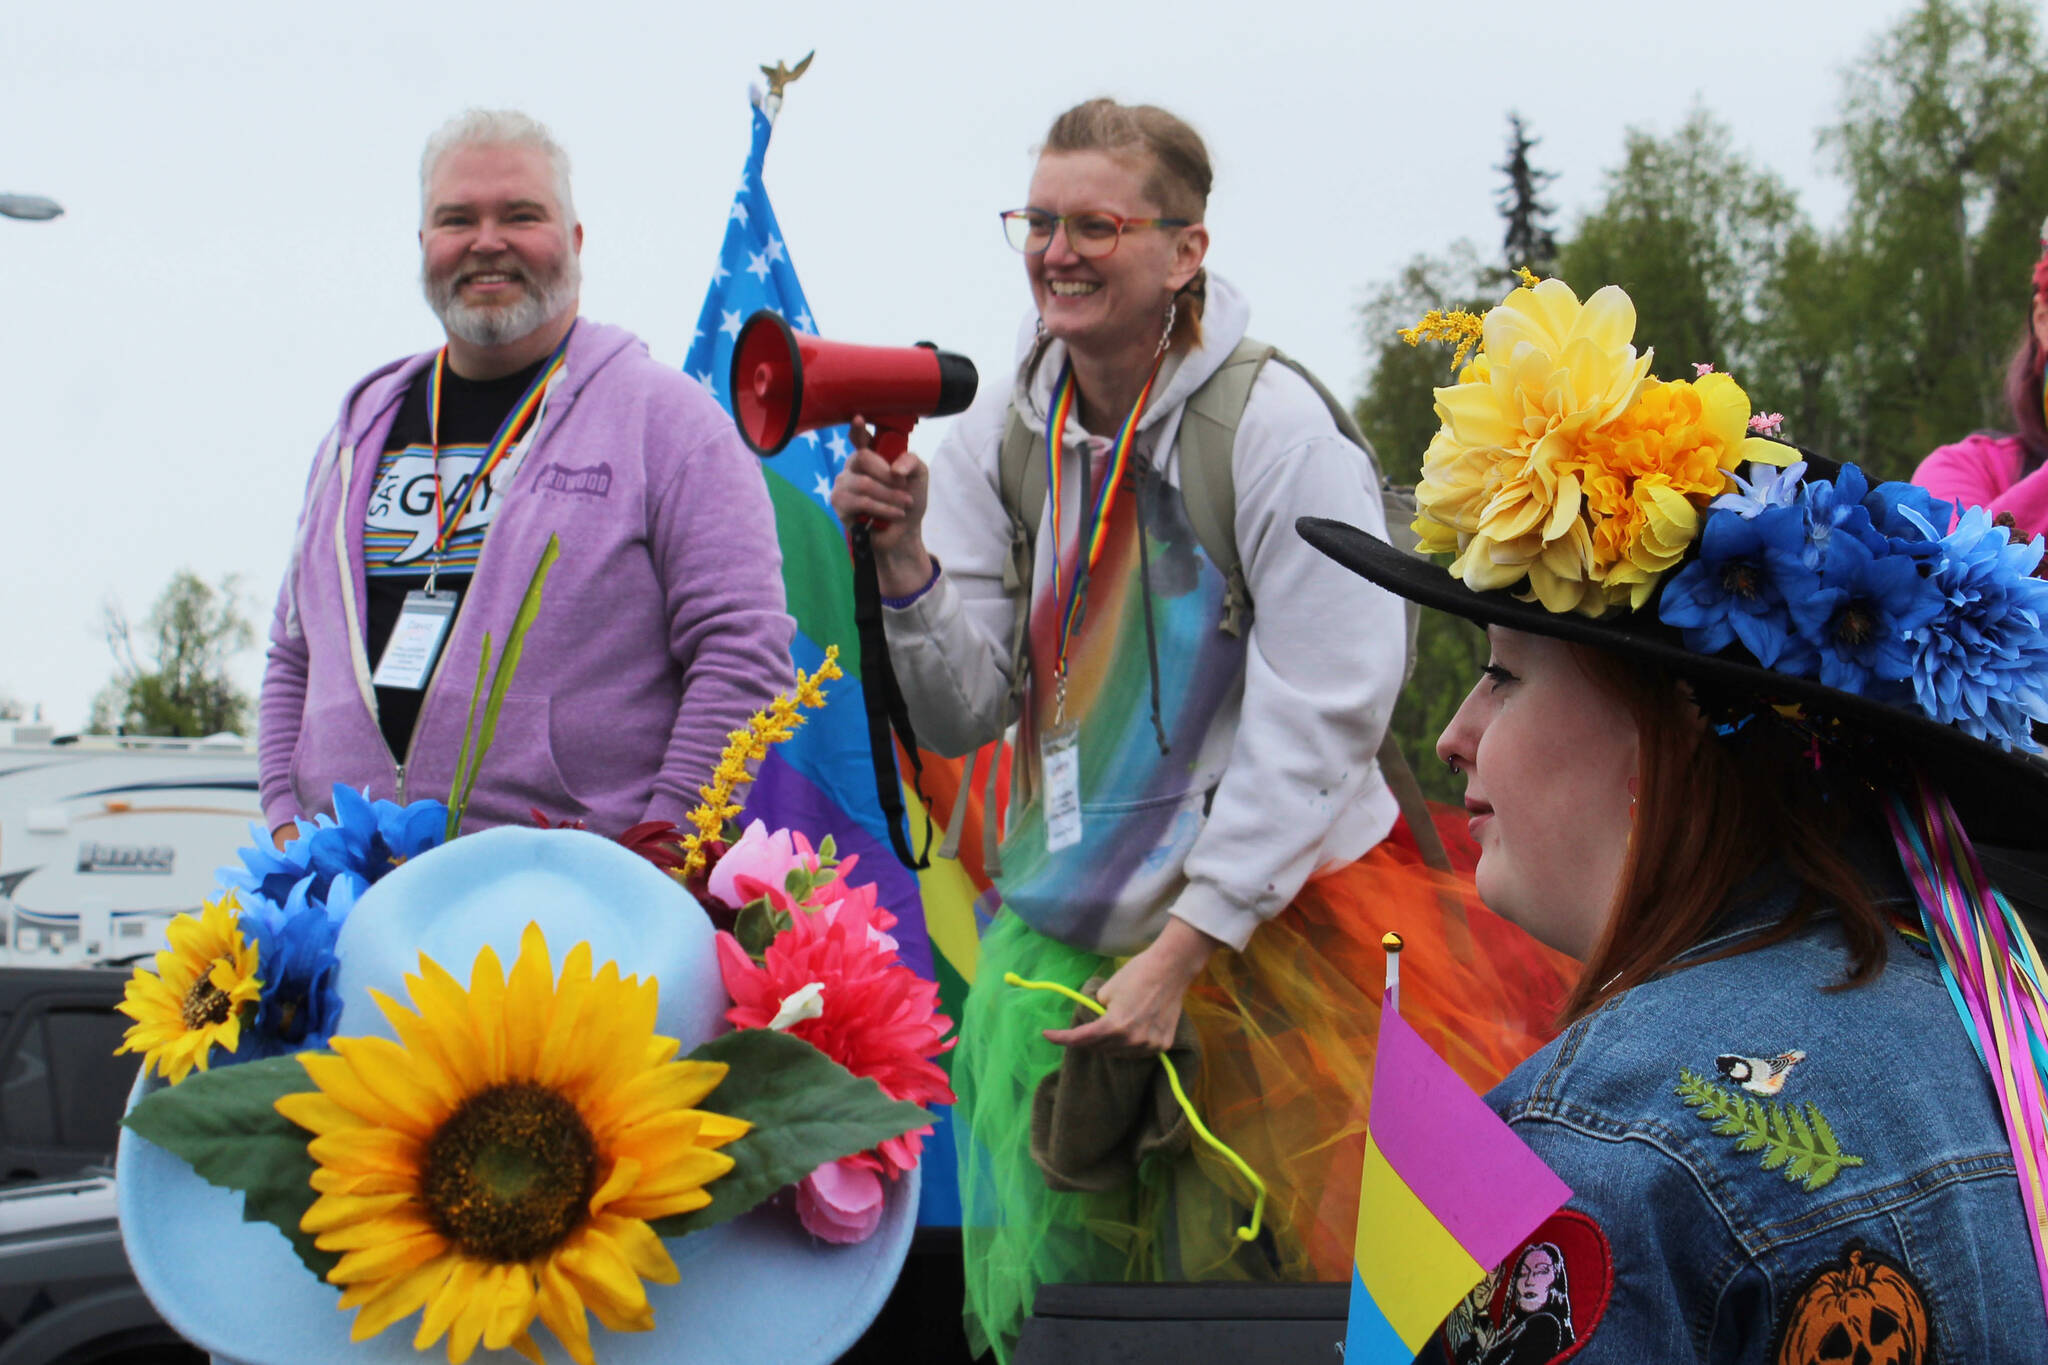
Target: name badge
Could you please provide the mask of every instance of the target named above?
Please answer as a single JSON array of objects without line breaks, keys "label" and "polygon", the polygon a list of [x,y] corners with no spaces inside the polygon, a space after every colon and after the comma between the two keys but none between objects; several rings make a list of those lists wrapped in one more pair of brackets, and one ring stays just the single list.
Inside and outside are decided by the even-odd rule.
[{"label": "name badge", "polygon": [[1079,843],[1082,837],[1082,818],[1079,787],[1080,761],[1077,729],[1068,725],[1046,733],[1041,742],[1042,773],[1045,787],[1044,808],[1047,851],[1056,852]]},{"label": "name badge", "polygon": [[375,686],[403,690],[422,690],[430,678],[450,628],[459,600],[458,593],[415,590],[407,592],[399,616],[371,678]]}]

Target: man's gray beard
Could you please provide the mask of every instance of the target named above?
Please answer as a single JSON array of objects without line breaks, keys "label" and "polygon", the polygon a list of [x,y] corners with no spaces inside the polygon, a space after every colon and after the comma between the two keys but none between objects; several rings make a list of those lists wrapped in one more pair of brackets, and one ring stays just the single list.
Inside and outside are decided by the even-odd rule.
[{"label": "man's gray beard", "polygon": [[427,302],[449,333],[476,347],[497,347],[526,337],[573,304],[580,287],[580,259],[572,251],[553,280],[541,280],[523,266],[507,267],[526,284],[521,300],[511,305],[470,306],[459,301],[455,280],[463,273],[459,268],[438,284],[428,274],[422,259],[422,288]]}]

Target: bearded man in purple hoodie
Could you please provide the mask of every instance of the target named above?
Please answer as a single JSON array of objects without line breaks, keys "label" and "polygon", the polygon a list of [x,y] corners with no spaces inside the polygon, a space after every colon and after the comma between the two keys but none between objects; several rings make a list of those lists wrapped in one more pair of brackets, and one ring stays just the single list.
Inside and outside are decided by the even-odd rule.
[{"label": "bearded man in purple hoodie", "polygon": [[561,546],[465,819],[471,827],[530,821],[532,809],[612,834],[645,819],[681,822],[714,768],[727,735],[790,683],[793,624],[786,612],[772,508],[760,473],[715,399],[623,329],[578,318],[582,227],[574,212],[567,157],[542,125],[517,112],[470,111],[435,133],[422,156],[422,287],[447,336],[444,348],[385,365],[351,387],[316,458],[274,618],[260,706],[260,794],[268,824],[282,840],[295,817],[328,810],[336,782],[400,802],[448,794],[468,721],[485,634],[500,651],[549,536]]}]

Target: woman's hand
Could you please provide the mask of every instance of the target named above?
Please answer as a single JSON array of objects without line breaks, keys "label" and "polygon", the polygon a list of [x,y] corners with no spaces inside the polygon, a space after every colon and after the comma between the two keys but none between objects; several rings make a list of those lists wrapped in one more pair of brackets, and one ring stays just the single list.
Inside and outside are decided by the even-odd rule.
[{"label": "woman's hand", "polygon": [[834,482],[829,502],[842,522],[850,526],[857,518],[870,523],[870,541],[875,553],[882,595],[903,598],[920,591],[932,578],[932,561],[921,540],[921,526],[928,502],[929,468],[914,452],[906,451],[891,462],[872,448],[869,429],[858,416],[851,425],[854,452]]},{"label": "woman's hand", "polygon": [[281,853],[287,844],[298,837],[299,833],[297,826],[297,821],[293,820],[280,825],[272,831],[273,844]]},{"label": "woman's hand", "polygon": [[1095,994],[1107,1012],[1081,1027],[1044,1031],[1046,1040],[1064,1046],[1098,1047],[1118,1054],[1154,1056],[1169,1049],[1179,1023],[1184,996],[1221,943],[1178,918],[1170,918],[1160,937],[1116,972]]}]

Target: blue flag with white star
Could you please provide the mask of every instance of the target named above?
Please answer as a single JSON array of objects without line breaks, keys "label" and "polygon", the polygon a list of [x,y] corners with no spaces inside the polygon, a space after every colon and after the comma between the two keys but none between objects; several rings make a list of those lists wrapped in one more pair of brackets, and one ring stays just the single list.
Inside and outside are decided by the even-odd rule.
[{"label": "blue flag with white star", "polygon": [[[827,685],[828,705],[772,751],[747,794],[743,822],[761,818],[770,829],[789,827],[816,842],[831,834],[842,861],[858,855],[856,882],[874,882],[880,903],[898,917],[893,933],[904,962],[951,997],[965,992],[959,970],[936,960],[917,876],[895,859],[877,798],[852,607],[852,572],[843,527],[829,506],[830,485],[852,451],[847,427],[803,433],[778,455],[761,461],[776,514],[788,610],[798,625],[791,651],[797,668],[815,670],[829,645],[838,644],[845,678]],[[731,412],[730,371],[735,342],[744,322],[759,309],[773,309],[800,332],[817,332],[761,176],[773,122],[756,101],[752,110],[752,142],[740,183],[730,207],[724,239],[684,368]],[[924,1178],[920,1222],[957,1226],[960,1221],[951,1136],[942,1120],[941,1131],[923,1145]]]}]

